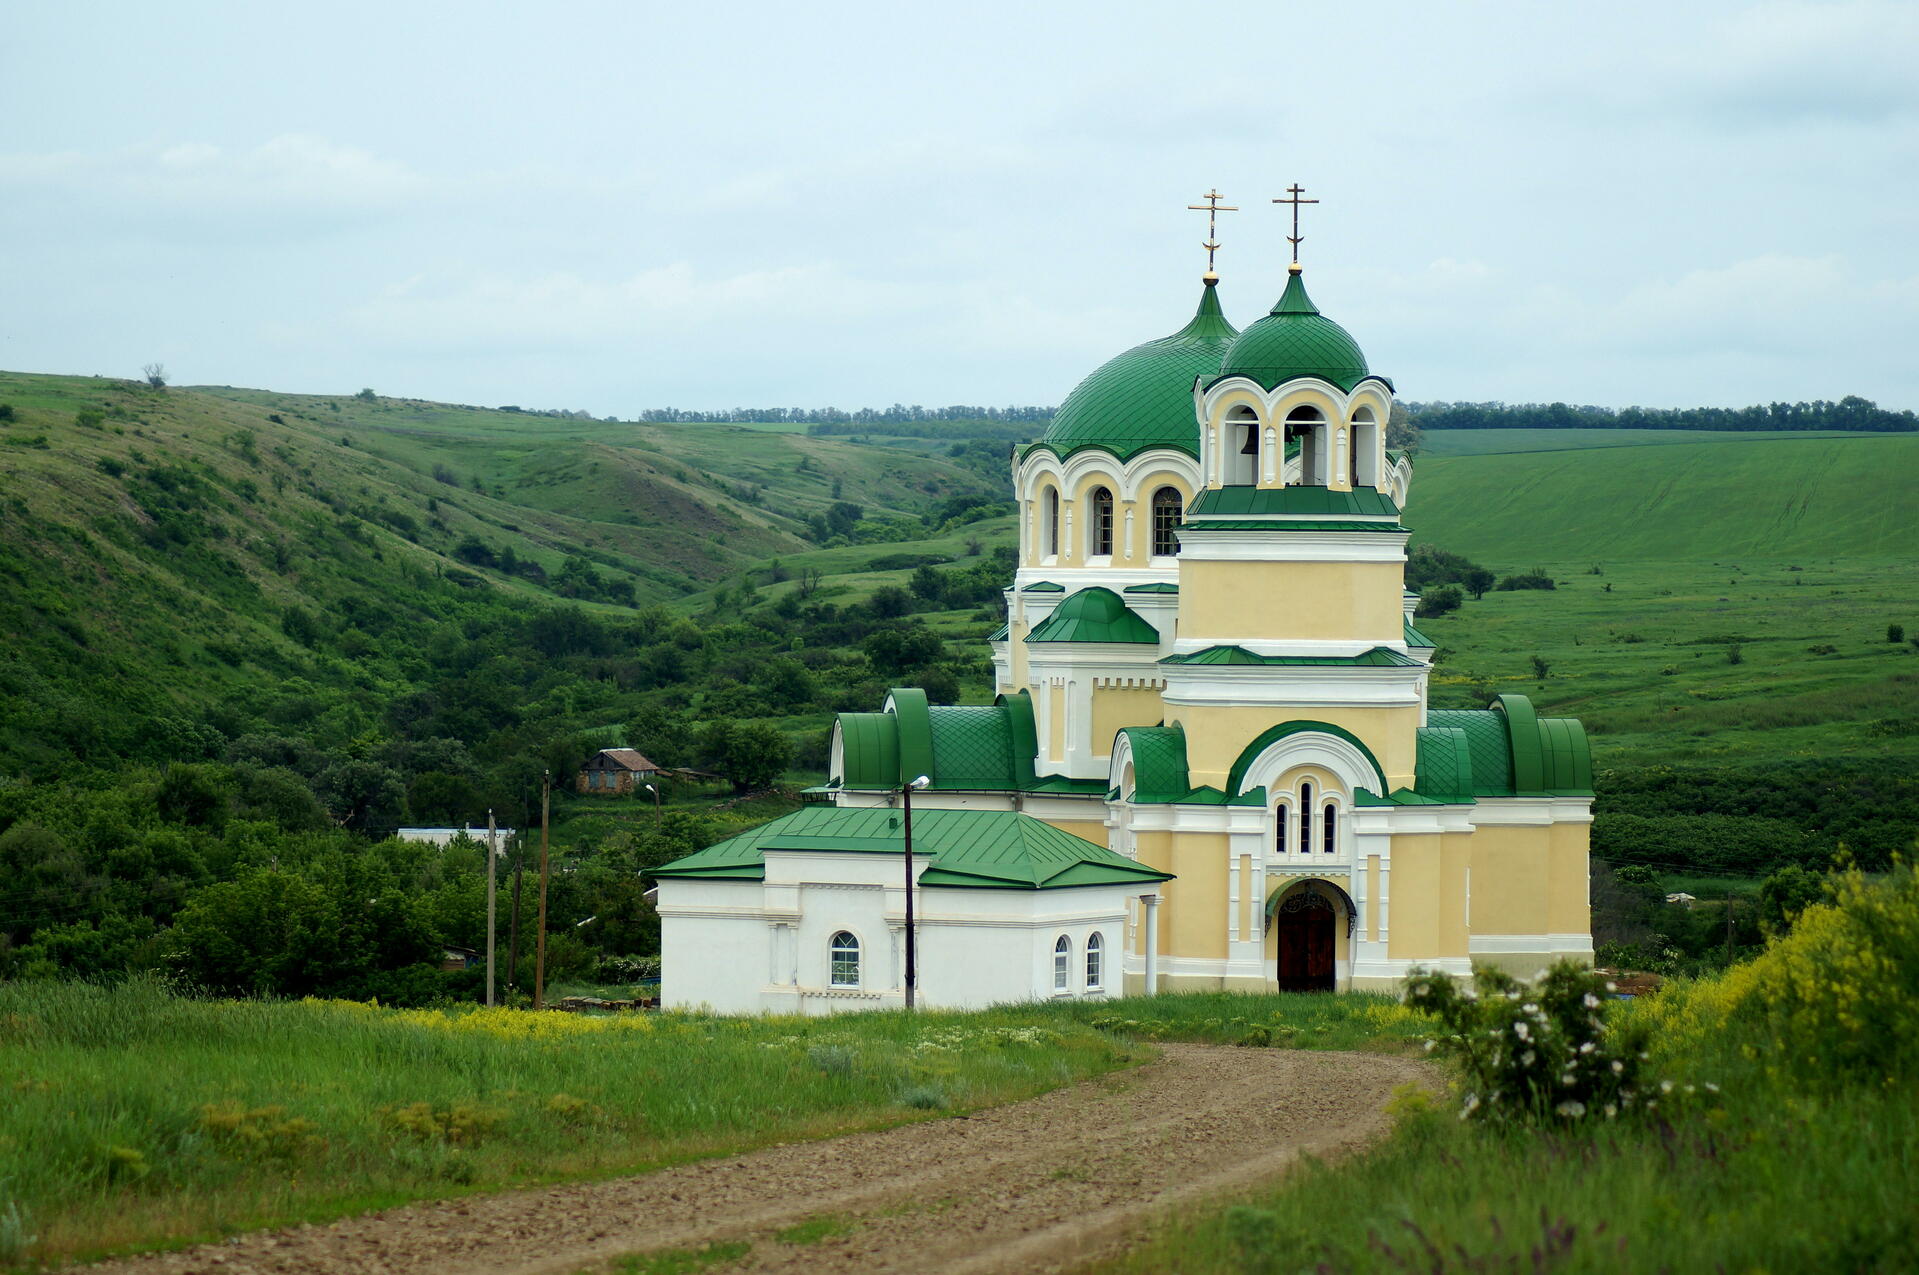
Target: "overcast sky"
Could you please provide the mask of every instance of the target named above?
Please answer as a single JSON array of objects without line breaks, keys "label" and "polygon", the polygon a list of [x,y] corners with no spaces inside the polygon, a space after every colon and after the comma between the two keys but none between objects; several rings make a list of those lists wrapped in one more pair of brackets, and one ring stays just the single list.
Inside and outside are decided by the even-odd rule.
[{"label": "overcast sky", "polygon": [[1242,327],[1270,307],[1284,282],[1286,217],[1269,202],[1295,180],[1323,202],[1306,211],[1303,254],[1312,295],[1409,399],[1545,400],[1674,406],[1865,395],[1893,407],[1919,407],[1919,4],[1512,3],[854,4],[96,3],[21,0],[0,11],[0,368],[125,376],[158,359],[181,381],[573,408],[623,417],[649,406],[1055,403],[1106,356],[1181,326],[1197,298],[1205,218],[1184,208],[1213,185],[1242,211],[1221,217],[1222,300]]}]

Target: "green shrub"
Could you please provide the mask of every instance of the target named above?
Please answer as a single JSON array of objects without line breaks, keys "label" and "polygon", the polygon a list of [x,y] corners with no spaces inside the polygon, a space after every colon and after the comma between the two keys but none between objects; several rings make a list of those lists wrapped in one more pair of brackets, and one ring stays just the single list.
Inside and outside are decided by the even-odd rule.
[{"label": "green shrub", "polygon": [[1613,1030],[1606,1019],[1613,1003],[1607,982],[1589,970],[1562,960],[1530,988],[1495,968],[1476,969],[1471,989],[1464,989],[1450,976],[1418,972],[1407,980],[1406,1004],[1440,1020],[1442,1031],[1428,1046],[1461,1065],[1466,1087],[1459,1118],[1534,1123],[1615,1117],[1634,1108],[1653,1110],[1660,1099],[1639,1090],[1639,1063],[1643,1055],[1639,1033]]}]

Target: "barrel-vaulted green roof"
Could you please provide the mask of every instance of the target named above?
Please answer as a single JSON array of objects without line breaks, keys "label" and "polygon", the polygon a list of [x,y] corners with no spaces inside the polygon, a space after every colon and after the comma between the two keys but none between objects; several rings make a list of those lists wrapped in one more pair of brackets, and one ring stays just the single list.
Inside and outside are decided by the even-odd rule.
[{"label": "barrel-vaulted green roof", "polygon": [[889,695],[889,711],[877,713],[842,713],[837,717],[841,770],[831,778],[846,790],[893,790],[909,779],[927,775],[932,789],[952,791],[1036,791],[1042,782],[1034,771],[1037,737],[1030,694],[1000,696],[992,706],[931,706],[921,690],[900,687]]},{"label": "barrel-vaulted green roof", "polygon": [[1319,377],[1348,392],[1369,375],[1366,359],[1352,336],[1337,323],[1324,317],[1308,296],[1297,264],[1292,267],[1283,295],[1270,312],[1241,333],[1226,352],[1218,370],[1219,377],[1240,376],[1252,379],[1267,389],[1299,377]]},{"label": "barrel-vaulted green roof", "polygon": [[1065,600],[1024,639],[1029,643],[1069,642],[1092,643],[1157,644],[1160,636],[1154,626],[1130,609],[1117,593],[1100,585],[1077,591]]},{"label": "barrel-vaulted green roof", "polygon": [[1039,446],[1063,457],[1087,448],[1100,448],[1124,460],[1151,447],[1170,447],[1198,456],[1199,432],[1191,393],[1196,379],[1213,376],[1237,331],[1222,315],[1214,280],[1207,280],[1194,318],[1182,329],[1172,335],[1136,346],[1108,361],[1085,378],[1062,403]]},{"label": "barrel-vaulted green roof", "polygon": [[[1172,877],[1025,814],[1002,811],[926,809],[916,810],[913,817],[914,853],[932,859],[919,878],[922,887],[1034,890],[1106,885],[1151,886]],[[657,877],[763,880],[767,852],[881,853],[899,855],[903,850],[902,813],[892,808],[810,806],[653,870]]]},{"label": "barrel-vaulted green roof", "polygon": [[1590,749],[1582,724],[1573,718],[1539,718],[1526,695],[1498,695],[1491,710],[1431,710],[1427,727],[1418,731],[1416,792],[1431,799],[1470,801],[1477,797],[1590,795],[1594,789]]}]

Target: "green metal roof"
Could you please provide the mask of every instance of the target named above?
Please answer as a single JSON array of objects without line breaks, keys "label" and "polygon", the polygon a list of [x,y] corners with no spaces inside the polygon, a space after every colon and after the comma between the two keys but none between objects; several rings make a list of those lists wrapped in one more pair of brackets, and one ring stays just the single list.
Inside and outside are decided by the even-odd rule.
[{"label": "green metal roof", "polygon": [[1022,587],[1021,592],[1065,592],[1064,586],[1050,581],[1038,581]]},{"label": "green metal roof", "polygon": [[1362,666],[1395,667],[1421,667],[1423,663],[1384,646],[1376,647],[1357,655],[1345,656],[1268,656],[1258,654],[1236,645],[1215,645],[1196,652],[1168,656],[1156,661],[1161,664],[1202,665],[1327,666],[1347,667]]},{"label": "green metal roof", "polygon": [[1200,493],[1184,516],[1189,527],[1196,519],[1244,516],[1330,516],[1337,519],[1386,518],[1397,521],[1401,511],[1388,495],[1367,486],[1348,491],[1319,486],[1291,485],[1279,488],[1236,486],[1207,489]]},{"label": "green metal roof", "polygon": [[1416,628],[1409,619],[1404,624],[1404,640],[1409,647],[1436,649],[1436,643]]},{"label": "green metal roof", "polygon": [[1396,523],[1366,522],[1344,522],[1288,519],[1284,520],[1209,520],[1197,523],[1187,522],[1178,529],[1182,532],[1247,531],[1281,533],[1306,531],[1407,533],[1410,529]]},{"label": "green metal roof", "polygon": [[[1590,747],[1581,723],[1571,718],[1538,718],[1530,700],[1521,694],[1499,695],[1491,710],[1434,710],[1428,713],[1429,728],[1454,728],[1462,734],[1470,759],[1472,793],[1481,797],[1588,795],[1594,790]],[[1422,730],[1419,791],[1427,792],[1425,744]]]},{"label": "green metal roof", "polygon": [[[922,886],[1036,890],[1098,885],[1149,885],[1172,878],[1030,816],[1009,812],[920,809],[913,816],[914,853],[932,858],[918,880]],[[902,853],[903,847],[902,812],[888,808],[851,808],[811,806],[658,868],[653,873],[658,877],[762,880],[767,852]]]},{"label": "green metal roof", "polygon": [[943,707],[929,712],[932,752],[940,786],[950,788],[990,790],[1012,790],[1020,787],[1012,756],[1012,731],[1008,714],[999,706],[977,707]]},{"label": "green metal roof", "polygon": [[1007,641],[1010,636],[1010,620],[999,626],[986,640],[990,642]]},{"label": "green metal roof", "polygon": [[1087,448],[1101,448],[1124,460],[1151,447],[1172,447],[1197,457],[1200,438],[1192,395],[1195,380],[1217,373],[1222,357],[1238,332],[1221,313],[1214,281],[1208,280],[1193,319],[1175,334],[1128,349],[1091,373],[1065,398],[1039,445],[1063,457]]},{"label": "green metal roof", "polygon": [[1417,750],[1415,791],[1421,796],[1451,804],[1470,803],[1475,799],[1472,760],[1466,732],[1458,727],[1430,726],[1416,730]]},{"label": "green metal roof", "polygon": [[1024,639],[1029,643],[1065,642],[1092,643],[1158,644],[1159,634],[1153,626],[1127,607],[1118,594],[1107,588],[1095,586],[1075,593],[1063,602]]},{"label": "green metal roof", "polygon": [[1323,316],[1306,293],[1302,274],[1294,267],[1282,296],[1269,313],[1242,332],[1227,351],[1219,368],[1219,377],[1244,376],[1269,389],[1298,377],[1319,377],[1348,392],[1369,374],[1365,356],[1346,329]]},{"label": "green metal roof", "polygon": [[1177,584],[1165,582],[1153,582],[1128,586],[1122,591],[1126,593],[1157,594],[1176,594],[1180,591]]},{"label": "green metal roof", "polygon": [[1387,788],[1383,769],[1370,749],[1357,735],[1335,724],[1309,719],[1299,719],[1278,724],[1265,730],[1244,748],[1231,767],[1228,782],[1228,792],[1238,793],[1243,784],[1246,771],[1261,752],[1275,742],[1294,734],[1309,732],[1328,734],[1346,741],[1358,749],[1371,765],[1381,791]]},{"label": "green metal roof", "polygon": [[1191,791],[1184,731],[1179,725],[1168,727],[1127,727],[1118,732],[1130,741],[1134,778],[1135,800],[1144,803],[1176,802]]},{"label": "green metal roof", "polygon": [[927,775],[934,790],[985,791],[1038,791],[1040,782],[1034,772],[1037,738],[1029,694],[999,697],[993,706],[930,706],[921,690],[897,687],[890,695],[891,713],[840,713],[842,790],[889,790],[899,788],[904,779]]}]

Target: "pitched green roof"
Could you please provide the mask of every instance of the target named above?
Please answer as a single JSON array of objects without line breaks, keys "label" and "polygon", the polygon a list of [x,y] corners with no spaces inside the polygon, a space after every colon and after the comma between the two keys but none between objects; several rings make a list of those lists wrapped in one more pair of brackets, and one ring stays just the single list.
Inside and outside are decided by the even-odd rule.
[{"label": "pitched green roof", "polygon": [[1202,490],[1186,513],[1185,521],[1188,526],[1200,519],[1254,516],[1354,519],[1373,518],[1397,520],[1401,511],[1388,495],[1366,486],[1345,492],[1327,487],[1295,484],[1279,488],[1232,486]]},{"label": "pitched green roof", "polygon": [[1236,645],[1215,645],[1196,652],[1171,655],[1156,661],[1161,664],[1194,665],[1333,666],[1421,667],[1423,663],[1384,646],[1376,647],[1357,655],[1343,656],[1273,656],[1261,655]]},{"label": "pitched green roof", "polygon": [[1410,620],[1405,620],[1404,625],[1404,640],[1409,647],[1437,649],[1435,642],[1415,627]]},{"label": "pitched green roof", "polygon": [[[1115,884],[1148,886],[1172,878],[1030,816],[1009,812],[920,809],[913,816],[914,853],[932,858],[918,880],[922,886],[1032,890]],[[763,880],[765,855],[768,851],[901,854],[903,847],[902,814],[896,809],[810,806],[654,870],[658,877]]]},{"label": "pitched green roof", "polygon": [[1023,586],[1020,592],[1065,592],[1064,586],[1054,582],[1042,580]]},{"label": "pitched green roof", "polygon": [[1222,357],[1238,332],[1221,313],[1214,282],[1208,280],[1193,320],[1173,335],[1134,347],[1110,360],[1086,377],[1060,406],[1039,446],[1063,456],[1088,448],[1101,448],[1124,460],[1151,447],[1173,447],[1197,457],[1200,437],[1191,393],[1196,379],[1216,374]]},{"label": "pitched green roof", "polygon": [[1152,582],[1126,586],[1123,592],[1130,594],[1136,593],[1145,594],[1177,594],[1179,589],[1177,584],[1168,582]]},{"label": "pitched green roof", "polygon": [[1187,522],[1178,529],[1182,532],[1238,532],[1249,531],[1283,533],[1307,531],[1408,533],[1408,528],[1397,523],[1324,521],[1291,519],[1279,520],[1247,520],[1209,519],[1198,523]]},{"label": "pitched green roof", "polygon": [[1369,375],[1366,359],[1354,339],[1341,326],[1322,315],[1307,294],[1297,264],[1291,270],[1285,290],[1271,312],[1241,333],[1228,349],[1219,368],[1219,377],[1243,376],[1256,381],[1266,390],[1298,377],[1320,377],[1347,392]]},{"label": "pitched green roof", "polygon": [[1063,602],[1024,639],[1029,643],[1065,642],[1100,643],[1157,644],[1160,636],[1153,626],[1127,607],[1118,594],[1107,588],[1095,586],[1075,593]]}]

